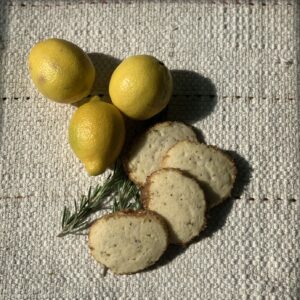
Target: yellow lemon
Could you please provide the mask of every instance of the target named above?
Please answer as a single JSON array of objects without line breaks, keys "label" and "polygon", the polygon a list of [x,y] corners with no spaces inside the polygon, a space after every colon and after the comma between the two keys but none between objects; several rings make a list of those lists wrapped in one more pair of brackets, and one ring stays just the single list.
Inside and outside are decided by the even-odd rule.
[{"label": "yellow lemon", "polygon": [[88,55],[80,48],[74,44],[65,40],[52,38],[42,41],[34,45],[30,52],[28,61],[30,74],[33,81],[37,89],[46,97],[54,101],[62,103],[73,103],[78,101],[85,97],[89,94],[95,79],[95,69]]},{"label": "yellow lemon", "polygon": [[147,55],[135,55],[127,58],[119,65],[113,73],[109,85],[109,93],[113,104],[117,107],[126,115],[134,119],[143,120],[150,118],[165,108],[170,99],[172,91],[172,77],[167,67],[161,62],[154,57]]},{"label": "yellow lemon", "polygon": [[93,176],[103,173],[105,169],[113,164],[121,152],[125,137],[125,126],[123,116],[117,108],[111,104],[102,101],[98,96],[94,96],[88,103],[84,104],[77,109],[72,117],[69,127],[69,141],[72,149],[76,155],[83,163],[88,173]]}]

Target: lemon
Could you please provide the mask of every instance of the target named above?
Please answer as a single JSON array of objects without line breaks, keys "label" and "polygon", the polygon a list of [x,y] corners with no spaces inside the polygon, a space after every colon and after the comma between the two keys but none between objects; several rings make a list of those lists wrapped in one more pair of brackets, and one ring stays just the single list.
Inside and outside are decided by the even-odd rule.
[{"label": "lemon", "polygon": [[85,97],[89,94],[95,79],[95,69],[88,55],[80,48],[74,44],[65,40],[52,38],[42,41],[34,45],[30,52],[28,60],[30,75],[37,89],[46,97],[54,101],[62,103],[73,103],[78,101]]},{"label": "lemon", "polygon": [[89,102],[79,107],[72,116],[69,127],[69,142],[72,149],[76,155],[83,163],[88,173],[93,176],[103,173],[105,169],[113,164],[119,155],[123,146],[125,137],[125,126],[123,116],[117,108],[111,104],[103,101],[97,96],[93,96]]},{"label": "lemon", "polygon": [[131,118],[139,120],[144,120],[150,118],[165,108],[170,99],[172,91],[172,78],[169,71],[165,65],[154,57],[147,55],[138,55],[129,57],[122,62],[113,73],[109,85],[109,93],[113,104],[117,107],[126,115]]}]

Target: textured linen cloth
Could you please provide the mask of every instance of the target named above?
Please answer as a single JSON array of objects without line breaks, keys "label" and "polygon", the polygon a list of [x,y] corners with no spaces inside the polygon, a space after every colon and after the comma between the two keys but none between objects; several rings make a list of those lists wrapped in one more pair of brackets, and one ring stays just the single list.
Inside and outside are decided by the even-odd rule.
[{"label": "textured linen cloth", "polygon": [[[300,194],[299,119],[299,7],[298,0],[198,1],[117,1],[0,1],[0,156],[0,299],[274,299],[300,299],[299,251]],[[129,55],[145,53],[156,56],[171,69],[174,79],[174,94],[168,110],[168,118],[185,121],[200,129],[205,142],[229,151],[236,161],[239,170],[238,183],[234,190],[232,199],[211,211],[207,230],[188,248],[172,247],[156,266],[144,272],[128,276],[116,276],[109,272],[102,278],[103,268],[89,256],[86,236],[55,237],[60,229],[61,214],[64,205],[71,206],[74,199],[87,192],[88,187],[102,181],[107,175],[89,178],[80,162],[75,158],[67,142],[67,130],[74,106],[56,104],[47,100],[35,90],[29,78],[27,68],[27,55],[33,44],[49,36],[71,40],[90,54],[97,68],[97,80],[93,93],[107,95],[107,84],[112,71],[119,61]]]}]

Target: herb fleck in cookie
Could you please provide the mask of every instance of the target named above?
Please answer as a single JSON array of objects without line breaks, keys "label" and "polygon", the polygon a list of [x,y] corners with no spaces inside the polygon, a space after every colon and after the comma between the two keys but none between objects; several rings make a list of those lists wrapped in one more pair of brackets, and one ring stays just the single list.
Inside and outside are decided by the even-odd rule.
[{"label": "herb fleck in cookie", "polygon": [[197,143],[186,140],[179,142],[169,149],[166,154],[161,163],[161,168],[177,168],[190,174],[198,180],[205,193],[210,208],[219,204],[229,197],[235,181],[237,171],[234,162],[221,150],[215,147],[206,145],[201,143]]},{"label": "herb fleck in cookie", "polygon": [[127,274],[137,272],[144,269],[153,264],[157,261],[167,248],[168,242],[168,230],[164,221],[160,216],[153,212],[148,211],[128,212],[124,212],[120,211],[106,215],[95,221],[90,228],[89,235],[89,245],[91,253],[94,258],[117,274]]},{"label": "herb fleck in cookie", "polygon": [[197,135],[191,127],[180,122],[168,122],[158,123],[149,129],[134,142],[124,161],[124,165],[130,179],[140,186],[145,184],[147,176],[160,168],[161,161],[167,150],[179,141],[186,140],[197,142]]},{"label": "herb fleck in cookie", "polygon": [[147,181],[142,191],[142,199],[145,208],[156,212],[162,216],[168,223],[170,231],[170,243],[185,244],[198,235],[201,230],[205,227],[205,221],[206,203],[204,193],[196,180],[183,174],[180,170],[172,169],[161,169],[151,174],[147,179]]}]

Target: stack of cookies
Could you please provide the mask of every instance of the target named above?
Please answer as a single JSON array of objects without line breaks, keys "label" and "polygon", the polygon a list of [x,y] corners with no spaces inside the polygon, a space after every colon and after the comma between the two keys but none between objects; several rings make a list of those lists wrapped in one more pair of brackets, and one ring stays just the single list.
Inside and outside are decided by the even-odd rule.
[{"label": "stack of cookies", "polygon": [[237,171],[233,161],[222,151],[215,146],[211,146],[198,142],[197,136],[192,127],[180,122],[164,122],[155,125],[134,141],[124,159],[124,167],[130,179],[140,187],[144,211],[140,212],[122,212],[108,215],[94,223],[90,230],[89,243],[93,256],[99,261],[116,273],[133,273],[152,265],[164,253],[168,243],[179,244],[187,244],[205,228],[207,210],[221,203],[229,197],[234,184]]}]

